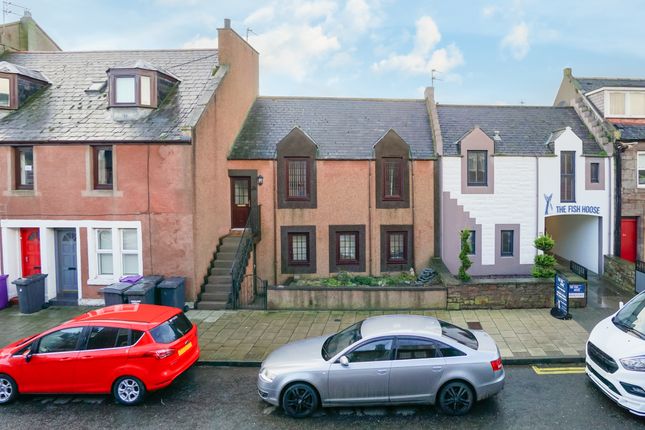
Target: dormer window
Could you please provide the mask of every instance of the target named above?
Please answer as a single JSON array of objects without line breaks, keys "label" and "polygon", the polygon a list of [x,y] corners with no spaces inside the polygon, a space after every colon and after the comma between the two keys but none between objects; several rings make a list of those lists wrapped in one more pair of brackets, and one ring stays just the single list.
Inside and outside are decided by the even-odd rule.
[{"label": "dormer window", "polygon": [[11,63],[4,61],[0,61],[0,109],[16,109],[31,96],[46,86],[50,83],[42,73]]},{"label": "dormer window", "polygon": [[180,80],[169,72],[146,62],[140,61],[135,61],[108,70],[110,94],[109,98],[111,107],[143,107],[156,108],[161,100],[162,101],[172,88]]},{"label": "dormer window", "polygon": [[607,105],[608,103],[607,116],[612,117],[645,117],[645,92],[641,91],[609,91],[606,100]]},{"label": "dormer window", "polygon": [[11,80],[8,78],[0,77],[0,107],[10,107],[11,97],[11,90],[10,92]]}]

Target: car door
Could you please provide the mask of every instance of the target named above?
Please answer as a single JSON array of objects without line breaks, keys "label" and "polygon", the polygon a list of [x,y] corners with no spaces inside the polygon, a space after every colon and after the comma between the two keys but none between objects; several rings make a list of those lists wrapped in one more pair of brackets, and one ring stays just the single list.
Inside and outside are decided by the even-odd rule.
[{"label": "car door", "polygon": [[116,369],[126,364],[128,351],[130,347],[132,331],[128,327],[91,326],[87,329],[87,341],[79,355],[79,364],[77,373],[80,392],[89,393],[100,393],[109,392],[114,381]]},{"label": "car door", "polygon": [[396,344],[395,358],[392,363],[389,381],[389,399],[391,403],[415,402],[429,403],[439,387],[440,380],[445,368],[445,360],[439,352],[438,346],[433,340],[419,337],[398,337]]},{"label": "car door", "polygon": [[349,362],[347,366],[342,365],[339,360],[331,364],[329,369],[328,384],[329,395],[328,402],[338,404],[349,404],[388,403],[388,386],[390,367],[392,363],[393,338],[388,337],[364,342],[352,349],[349,353],[345,354]]},{"label": "car door", "polygon": [[79,345],[83,327],[73,327],[58,330],[43,336],[34,342],[29,359],[22,356],[19,364],[21,368],[19,372],[21,380],[17,381],[20,391],[24,393],[59,393],[76,392],[78,388],[75,377]]}]

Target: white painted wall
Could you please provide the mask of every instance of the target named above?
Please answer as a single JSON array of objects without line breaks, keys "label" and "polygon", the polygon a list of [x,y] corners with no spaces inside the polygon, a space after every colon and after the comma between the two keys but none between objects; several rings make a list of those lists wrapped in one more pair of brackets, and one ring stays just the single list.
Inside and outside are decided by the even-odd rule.
[{"label": "white painted wall", "polygon": [[547,217],[548,221],[546,226],[548,231],[553,237],[556,244],[553,250],[555,254],[576,262],[597,273],[599,251],[598,246],[598,241],[593,239],[597,238],[598,232],[598,217],[593,216],[575,215],[567,215],[569,216],[551,217]]}]

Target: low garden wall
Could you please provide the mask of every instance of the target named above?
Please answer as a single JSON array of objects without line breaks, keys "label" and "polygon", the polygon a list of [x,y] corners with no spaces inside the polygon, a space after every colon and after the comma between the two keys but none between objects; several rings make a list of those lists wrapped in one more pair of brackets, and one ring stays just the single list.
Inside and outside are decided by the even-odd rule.
[{"label": "low garden wall", "polygon": [[632,293],[635,291],[635,264],[621,258],[614,256],[604,255],[604,267],[605,271],[604,276],[606,278],[619,288]]},{"label": "low garden wall", "polygon": [[315,287],[293,286],[275,286],[268,288],[268,309],[273,310],[281,309],[342,310],[397,310],[420,309],[446,309],[446,290],[443,286],[417,287],[410,286],[396,287]]},{"label": "low garden wall", "polygon": [[447,286],[447,310],[494,309],[537,308],[549,308],[553,307],[554,282],[549,280],[530,278],[511,278],[507,279],[475,279],[465,283]]}]

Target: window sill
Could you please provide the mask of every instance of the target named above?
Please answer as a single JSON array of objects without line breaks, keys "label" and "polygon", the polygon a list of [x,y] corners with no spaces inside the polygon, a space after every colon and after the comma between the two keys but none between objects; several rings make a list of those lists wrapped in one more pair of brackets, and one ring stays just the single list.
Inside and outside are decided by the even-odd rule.
[{"label": "window sill", "polygon": [[89,285],[100,286],[105,286],[110,285],[116,282],[114,279],[98,278],[92,278],[87,281],[88,286]]},{"label": "window sill", "polygon": [[41,196],[41,193],[37,192],[36,190],[30,189],[18,190],[15,189],[11,190],[7,190],[3,192],[3,196],[12,197],[32,197]]},{"label": "window sill", "polygon": [[123,191],[115,190],[102,190],[98,189],[96,190],[85,190],[81,193],[83,197],[107,197],[112,198],[119,197],[123,197]]}]

